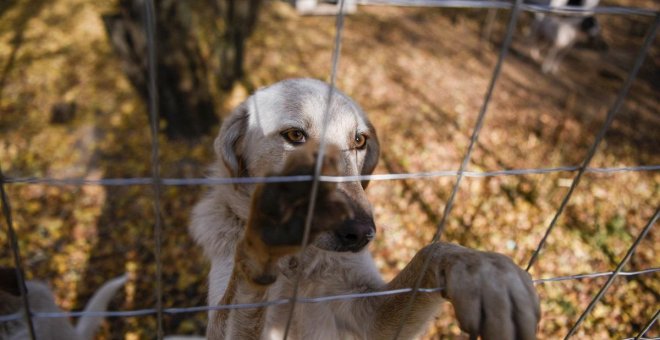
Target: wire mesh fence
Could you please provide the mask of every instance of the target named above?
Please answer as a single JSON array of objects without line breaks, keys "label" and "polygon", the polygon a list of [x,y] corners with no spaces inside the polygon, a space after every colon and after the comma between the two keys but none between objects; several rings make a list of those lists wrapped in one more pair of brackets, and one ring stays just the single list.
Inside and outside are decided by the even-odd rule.
[{"label": "wire mesh fence", "polygon": [[[154,237],[156,269],[155,307],[148,309],[91,313],[87,312],[44,313],[30,311],[27,296],[23,293],[25,312],[11,315],[0,315],[0,323],[24,318],[31,329],[30,336],[35,339],[32,318],[59,318],[84,316],[123,317],[157,315],[157,338],[163,338],[163,315],[195,313],[204,311],[264,307],[289,304],[291,308],[284,337],[287,337],[296,304],[314,303],[398,294],[411,294],[410,302],[418,294],[438,292],[443,288],[421,288],[421,279],[414,287],[380,292],[311,297],[299,297],[297,288],[291,298],[250,304],[165,308],[162,302],[162,274],[161,251],[163,234],[161,198],[163,186],[229,185],[240,183],[258,183],[300,181],[312,181],[316,185],[321,181],[339,182],[368,180],[377,181],[447,177],[455,178],[451,193],[447,201],[435,234],[431,242],[439,242],[446,220],[450,215],[462,180],[467,177],[485,177],[514,176],[565,172],[574,173],[570,186],[526,266],[528,272],[538,260],[547,241],[584,175],[588,173],[616,174],[626,172],[655,172],[660,170],[660,165],[592,168],[590,164],[613,121],[623,104],[655,39],[660,23],[660,13],[652,10],[628,7],[599,7],[587,10],[571,7],[554,7],[526,4],[521,0],[509,1],[473,1],[371,0],[362,2],[369,5],[425,6],[454,8],[503,9],[509,10],[509,19],[496,63],[467,147],[458,170],[331,177],[321,175],[318,167],[313,176],[222,178],[163,178],[160,173],[158,131],[158,116],[155,62],[157,28],[155,24],[152,1],[146,0],[145,5],[145,15],[149,57],[149,105],[151,140],[152,177],[87,179],[82,178],[6,177],[0,171],[0,184],[3,212],[16,268],[17,281],[24,282],[24,267],[19,247],[20,236],[14,231],[10,201],[5,191],[6,185],[37,184],[60,186],[126,186],[143,185],[152,187],[155,220],[153,233]],[[614,102],[608,111],[606,118],[580,165],[548,168],[512,169],[493,171],[468,171],[474,145],[478,140],[491,99],[501,73],[501,69],[510,49],[520,11],[525,12],[554,13],[565,15],[601,14],[650,16],[654,19]],[[634,271],[623,270],[639,245],[656,223],[660,215],[660,210],[656,207],[655,212],[614,269],[608,272],[588,273],[556,277],[535,279],[534,284],[550,284],[554,282],[577,280],[588,278],[605,277],[607,281],[573,325],[565,338],[571,337],[596,305],[603,297],[616,278],[643,275],[652,275],[659,272],[660,268],[650,268]],[[337,77],[341,48],[344,13],[341,9],[337,15],[337,20],[330,82],[333,86]],[[657,321],[659,315],[657,311],[633,338],[642,339]],[[310,227],[312,207],[305,228],[307,234]],[[322,159],[324,153],[319,151],[317,162]],[[332,89],[328,95],[329,102],[334,94]],[[312,205],[316,198],[312,191]]]}]

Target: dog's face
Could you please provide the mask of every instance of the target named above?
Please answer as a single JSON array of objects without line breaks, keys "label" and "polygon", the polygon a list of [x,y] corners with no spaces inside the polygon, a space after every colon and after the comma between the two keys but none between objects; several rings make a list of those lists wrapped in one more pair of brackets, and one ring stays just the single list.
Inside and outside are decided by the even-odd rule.
[{"label": "dog's face", "polygon": [[[325,141],[341,150],[341,175],[350,176],[372,173],[378,160],[379,146],[375,130],[362,111],[349,97],[336,90],[333,94],[330,109],[326,110],[329,85],[313,79],[293,79],[280,82],[256,92],[237,108],[226,120],[215,143],[215,150],[230,175],[234,177],[261,177],[279,173],[292,151],[309,142],[320,140],[324,122],[324,113],[328,113]],[[338,191],[346,197],[352,206],[354,218],[345,221],[337,231],[323,233],[316,238],[314,245],[322,249],[333,251],[360,251],[376,234],[370,205],[364,191],[368,181],[339,183]],[[238,191],[250,187],[235,187]]]}]

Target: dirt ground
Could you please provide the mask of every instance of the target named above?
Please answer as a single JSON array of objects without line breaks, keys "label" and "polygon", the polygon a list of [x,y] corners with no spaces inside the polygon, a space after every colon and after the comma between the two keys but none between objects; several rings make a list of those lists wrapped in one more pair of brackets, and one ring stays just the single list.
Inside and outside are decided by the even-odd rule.
[{"label": "dirt ground", "polygon": [[[6,177],[121,178],[150,176],[150,139],[144,107],[123,75],[105,34],[100,15],[113,9],[114,1],[29,1],[0,3],[0,164]],[[338,87],[359,102],[378,130],[383,156],[375,173],[410,173],[459,169],[495,64],[509,11],[499,10],[492,31],[486,29],[487,10],[361,6],[357,13],[346,18],[338,76]],[[571,51],[554,76],[541,73],[524,40],[531,16],[522,14],[468,169],[474,171],[557,167],[580,165],[624,82],[653,17],[599,15],[607,51],[578,47]],[[110,278],[128,271],[130,282],[111,304],[113,311],[154,307],[153,193],[149,186],[68,186],[9,184],[7,188],[28,277],[50,282],[63,309],[81,310],[94,289]],[[647,171],[606,174],[586,173],[531,272],[534,279],[612,270],[660,204],[660,172]],[[557,172],[540,175],[464,178],[442,239],[479,249],[503,252],[524,268],[568,189],[575,172]],[[286,2],[268,2],[247,48],[247,79],[228,96],[217,95],[217,106],[224,114],[256,88],[294,76],[328,80],[336,25],[333,17],[299,17]],[[417,180],[373,181],[368,189],[380,234],[370,247],[384,276],[391,279],[421,247],[431,240],[456,177],[438,177]],[[660,38],[656,38],[638,77],[590,166],[597,168],[660,165]],[[163,259],[165,307],[204,306],[208,265],[185,232],[190,210],[205,188],[197,186],[166,187],[162,199],[164,228]],[[576,338],[604,339],[634,336],[659,308],[660,279],[658,274],[619,278],[579,329]],[[542,303],[541,339],[564,336],[607,278],[537,284]],[[212,157],[212,134],[191,142],[161,141],[162,177],[203,177]],[[149,339],[155,337],[156,317],[108,318],[99,339]],[[660,235],[655,227],[641,244],[625,270],[659,267]],[[204,334],[205,313],[165,316],[165,334]],[[463,338],[447,303],[426,334],[426,339]],[[50,123],[53,106],[75,103],[74,118],[64,123]],[[13,263],[2,221],[0,266]],[[604,3],[660,9],[655,1],[611,1]],[[657,326],[648,336],[660,336]]]}]

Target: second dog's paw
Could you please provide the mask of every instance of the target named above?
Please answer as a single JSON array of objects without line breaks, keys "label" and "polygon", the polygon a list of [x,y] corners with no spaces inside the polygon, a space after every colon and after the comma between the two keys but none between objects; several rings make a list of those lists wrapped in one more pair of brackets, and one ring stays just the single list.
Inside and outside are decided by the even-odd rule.
[{"label": "second dog's paw", "polygon": [[[269,183],[258,186],[255,192],[251,217],[257,219],[251,223],[252,227],[259,229],[259,233],[263,242],[270,246],[297,246],[301,244],[309,208],[313,181],[297,181],[293,182]],[[337,184],[330,182],[319,182],[310,230],[310,238],[314,237],[317,233],[331,229],[350,217],[352,213],[347,201],[337,190]],[[314,175],[318,146],[314,143],[309,143],[295,151],[289,156],[282,172],[276,175],[280,176]],[[326,149],[321,168],[321,175],[334,176],[340,174],[341,158],[339,149],[330,145]]]}]

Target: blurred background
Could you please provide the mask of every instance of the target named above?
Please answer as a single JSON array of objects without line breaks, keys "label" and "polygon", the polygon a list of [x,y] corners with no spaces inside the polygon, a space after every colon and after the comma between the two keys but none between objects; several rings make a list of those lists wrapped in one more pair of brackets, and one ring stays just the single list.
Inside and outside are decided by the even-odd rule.
[{"label": "blurred background", "polygon": [[[3,0],[0,4],[0,165],[6,178],[88,179],[149,177],[151,145],[146,100],[146,47],[141,0]],[[503,9],[460,9],[358,5],[346,18],[336,84],[367,111],[379,134],[383,156],[375,173],[409,173],[459,169],[495,65],[510,12]],[[213,159],[212,142],[225,115],[257,88],[294,76],[329,80],[335,33],[335,16],[301,15],[304,10],[284,1],[157,0],[161,176],[167,178],[200,178]],[[534,14],[522,12],[469,167],[471,171],[577,166],[583,161],[631,67],[654,17],[650,16],[598,14],[596,35],[582,20],[572,26],[577,33],[557,67],[543,67],[555,43],[543,30],[534,31]],[[27,277],[50,284],[60,308],[79,311],[102,282],[128,271],[131,279],[110,304],[110,310],[129,310],[155,307],[155,274],[153,190],[149,185],[109,186],[6,183]],[[531,271],[534,279],[613,270],[660,203],[660,171],[586,173]],[[556,172],[544,174],[463,179],[443,239],[483,250],[503,252],[525,267],[569,187],[575,172]],[[374,207],[379,234],[370,247],[385,278],[392,278],[432,237],[456,177],[437,177],[417,180],[373,181],[367,192]],[[660,165],[660,39],[656,37],[631,91],[589,166],[603,168]],[[204,186],[164,186],[161,201],[163,224],[163,293],[165,307],[205,306],[207,263],[186,232],[190,212]],[[659,308],[660,274],[619,277],[579,330],[577,338],[620,338],[634,336]],[[537,284],[542,303],[541,339],[563,337],[608,278]],[[155,339],[156,316],[107,318],[98,339]],[[656,228],[642,242],[625,271],[659,267],[660,235]],[[206,312],[164,317],[165,334],[204,334]],[[425,336],[430,339],[463,337],[447,303]],[[0,266],[13,266],[4,214],[0,236]],[[660,11],[655,0],[602,0],[600,6],[632,6]],[[660,336],[657,325],[647,336]]]}]

